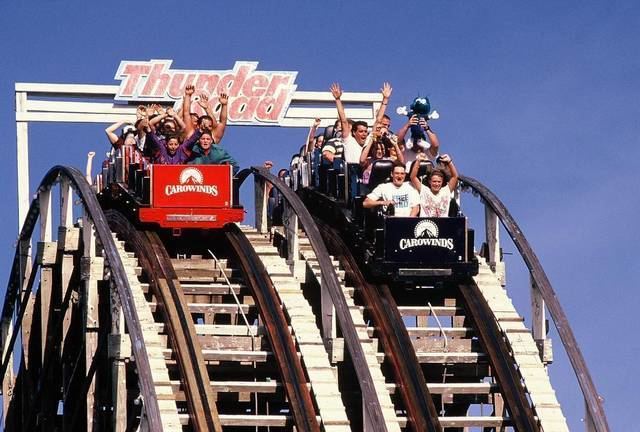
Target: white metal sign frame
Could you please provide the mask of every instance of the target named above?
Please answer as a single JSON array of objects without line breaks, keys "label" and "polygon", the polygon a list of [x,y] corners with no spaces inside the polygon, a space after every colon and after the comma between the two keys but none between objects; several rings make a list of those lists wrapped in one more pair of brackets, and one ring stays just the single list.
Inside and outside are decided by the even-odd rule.
[{"label": "white metal sign frame", "polygon": [[[29,169],[28,126],[30,122],[98,123],[107,124],[130,118],[133,123],[136,118],[136,109],[139,102],[129,102],[129,104],[115,103],[114,99],[119,89],[119,85],[52,84],[45,83],[15,83],[17,147],[18,212],[20,229],[24,221],[30,203],[29,182]],[[255,124],[263,126],[309,127],[315,118],[321,118],[321,126],[332,125],[337,116],[334,100],[330,92],[295,91],[285,114],[280,122],[271,124]],[[345,92],[341,98],[346,107],[347,116],[354,119],[372,122],[382,100],[380,93],[356,93]]]}]

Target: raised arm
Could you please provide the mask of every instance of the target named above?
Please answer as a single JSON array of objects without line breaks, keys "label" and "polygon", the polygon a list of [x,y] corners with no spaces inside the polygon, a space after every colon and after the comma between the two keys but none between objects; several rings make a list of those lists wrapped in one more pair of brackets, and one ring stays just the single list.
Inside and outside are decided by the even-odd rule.
[{"label": "raised arm", "polygon": [[214,113],[209,104],[209,99],[207,95],[203,93],[201,93],[197,102],[198,104],[212,120],[212,130],[216,130],[214,129],[218,127],[218,122],[214,114]]},{"label": "raised arm", "polygon": [[190,136],[183,141],[179,148],[180,148],[189,156],[191,155],[193,148],[198,141],[202,134],[202,132],[200,129],[196,129]]},{"label": "raised arm", "polygon": [[397,159],[399,161],[404,164],[405,164],[405,160],[403,151],[400,148],[398,142],[399,141],[397,136],[395,136],[391,135],[389,138],[391,142],[396,153]]},{"label": "raised arm", "polygon": [[105,129],[105,132],[108,138],[110,143],[114,146],[119,139],[119,136],[114,132],[123,125],[127,123],[126,121],[119,121],[115,123],[114,123]]},{"label": "raised arm", "polygon": [[305,148],[305,155],[313,151],[314,145],[314,139],[316,132],[317,128],[320,124],[321,120],[318,118],[316,118],[310,128],[309,131],[307,138],[307,144]]},{"label": "raised arm", "polygon": [[412,115],[408,120],[400,129],[397,134],[399,141],[405,142],[405,137],[408,131],[411,127],[412,126],[418,124],[419,120],[417,115]]},{"label": "raised arm", "polygon": [[440,161],[445,164],[449,168],[451,176],[448,182],[448,186],[452,193],[456,189],[458,181],[459,176],[456,168],[452,160],[449,155],[446,154],[441,157]]},{"label": "raised arm", "polygon": [[176,113],[172,107],[170,107],[166,109],[166,111],[167,115],[176,122],[179,129],[178,131],[181,131],[185,129],[185,124],[181,116]]},{"label": "raised arm", "polygon": [[392,92],[392,88],[388,82],[384,82],[381,90],[382,98],[382,102],[376,114],[375,123],[381,123],[388,105],[388,102]]},{"label": "raised arm", "polygon": [[191,119],[191,99],[196,87],[192,85],[187,85],[184,92],[182,108],[182,114],[183,122],[185,126],[184,133],[184,137],[189,137],[193,134],[194,128]]},{"label": "raised arm", "polygon": [[421,159],[417,158],[412,164],[411,166],[410,175],[410,180],[413,187],[419,192],[420,192],[422,185],[421,181],[418,177],[419,168]]},{"label": "raised arm", "polygon": [[343,93],[339,84],[337,83],[333,83],[330,88],[332,94],[335,100],[339,118],[341,125],[342,131],[342,135],[343,139],[347,138],[349,131],[349,125],[347,119],[341,99],[342,93]]},{"label": "raised arm", "polygon": [[419,123],[425,131],[429,142],[431,145],[429,149],[428,149],[433,156],[435,156],[438,154],[440,145],[439,140],[436,133],[432,130],[427,120],[421,118]]},{"label": "raised arm", "polygon": [[372,134],[370,133],[367,137],[364,144],[363,149],[362,149],[359,161],[362,168],[367,168],[370,163],[370,159],[368,157],[372,146],[374,141],[373,138]]},{"label": "raised arm", "polygon": [[160,105],[153,105],[154,114],[155,113],[159,114],[149,120],[149,125],[152,129],[154,132],[156,129],[156,125],[158,124],[169,116],[165,110],[160,107]]},{"label": "raised arm", "polygon": [[214,119],[213,134],[213,138],[216,143],[219,143],[222,139],[224,135],[227,123],[228,117],[228,95],[225,93],[221,93],[219,96],[219,101],[221,105],[220,120],[217,124],[214,116],[210,114],[210,116]]}]

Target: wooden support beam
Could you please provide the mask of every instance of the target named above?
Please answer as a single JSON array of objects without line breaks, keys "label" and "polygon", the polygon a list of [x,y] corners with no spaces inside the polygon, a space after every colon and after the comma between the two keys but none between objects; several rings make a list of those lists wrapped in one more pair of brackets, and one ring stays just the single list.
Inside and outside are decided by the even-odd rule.
[{"label": "wooden support beam", "polygon": [[[82,236],[83,234],[84,249],[81,272],[84,283],[85,311],[86,315],[85,320],[85,363],[88,373],[88,367],[93,361],[98,345],[98,281],[103,279],[104,267],[104,258],[96,256],[96,248],[95,233],[93,223],[89,217],[85,215],[83,219]],[[86,427],[87,430],[93,430],[95,414],[95,374],[94,374],[87,392]]]},{"label": "wooden support beam", "polygon": [[124,315],[120,306],[115,290],[112,290],[111,299],[112,321],[111,336],[111,340],[117,343],[117,352],[114,352],[112,358],[112,393],[113,415],[112,430],[116,432],[125,432],[127,425],[127,396],[126,373],[126,357],[131,355],[131,352],[123,353],[122,349],[129,340],[129,336],[125,334],[125,326]]},{"label": "wooden support beam", "polygon": [[255,200],[255,222],[256,228],[259,233],[266,233],[268,229],[267,219],[268,215],[267,209],[268,203],[268,199],[267,184],[265,180],[257,176],[254,176]]},{"label": "wooden support beam", "polygon": [[541,361],[544,359],[544,350],[546,335],[546,313],[545,304],[541,292],[537,287],[532,277],[530,277],[531,306],[532,310],[531,317],[532,315],[532,323],[531,325],[533,338],[537,345],[540,352]]},{"label": "wooden support beam", "polygon": [[500,247],[498,217],[489,205],[485,204],[485,239],[487,247],[487,253],[486,260],[492,271],[495,271],[495,265],[499,257],[499,251]]},{"label": "wooden support beam", "polygon": [[62,177],[60,185],[60,226],[66,228],[71,228],[74,222],[73,219],[73,190],[70,182],[67,177]]},{"label": "wooden support beam", "polygon": [[50,188],[45,190],[41,190],[38,195],[40,212],[40,241],[45,242],[50,242],[52,239],[52,213],[51,192]]},{"label": "wooden support beam", "polygon": [[289,203],[284,202],[283,221],[287,242],[287,263],[292,266],[295,262],[299,262],[300,244],[299,226],[298,217],[288,204]]},{"label": "wooden support beam", "polygon": [[488,204],[485,204],[485,239],[487,247],[487,253],[486,260],[491,269],[498,277],[503,287],[506,287],[506,277],[504,265],[501,257],[500,234],[500,229],[498,216]]}]

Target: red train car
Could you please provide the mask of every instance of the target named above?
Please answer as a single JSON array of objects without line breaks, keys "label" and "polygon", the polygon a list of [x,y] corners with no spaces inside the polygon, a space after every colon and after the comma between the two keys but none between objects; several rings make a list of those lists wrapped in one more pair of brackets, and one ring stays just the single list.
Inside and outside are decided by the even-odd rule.
[{"label": "red train car", "polygon": [[96,182],[100,197],[105,207],[118,209],[133,216],[140,224],[154,224],[164,228],[182,229],[187,228],[203,229],[222,228],[226,223],[242,222],[244,218],[244,208],[236,203],[238,199],[233,180],[233,167],[229,165],[169,165],[149,164],[142,158],[137,158],[125,150],[122,155],[109,156],[103,164],[102,171]]}]

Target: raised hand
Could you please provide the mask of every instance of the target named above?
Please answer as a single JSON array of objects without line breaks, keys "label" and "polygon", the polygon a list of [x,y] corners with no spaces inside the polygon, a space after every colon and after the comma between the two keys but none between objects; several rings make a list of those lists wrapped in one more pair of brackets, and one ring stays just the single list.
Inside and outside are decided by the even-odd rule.
[{"label": "raised hand", "polygon": [[388,98],[391,96],[392,92],[392,88],[389,82],[384,82],[381,91],[383,98]]},{"label": "raised hand", "polygon": [[334,83],[330,86],[330,90],[335,100],[336,99],[340,99],[342,95],[342,91],[340,86],[338,83]]},{"label": "raised hand", "polygon": [[152,104],[151,107],[151,111],[156,114],[162,115],[164,112],[163,108],[158,104]]},{"label": "raised hand", "polygon": [[198,104],[205,110],[208,108],[208,103],[209,99],[207,95],[203,93],[202,92],[199,96]]},{"label": "raised hand", "polygon": [[137,119],[139,119],[147,117],[147,109],[144,105],[140,105],[137,107],[136,114]]},{"label": "raised hand", "polygon": [[451,161],[451,157],[447,154],[443,154],[445,155],[441,155],[439,159],[440,162],[446,165],[450,163]]},{"label": "raised hand", "polygon": [[320,125],[321,121],[321,119],[319,118],[317,118],[314,120],[313,127],[316,128]]},{"label": "raised hand", "polygon": [[194,94],[195,90],[195,86],[193,85],[187,85],[185,88],[185,96],[191,96]]},{"label": "raised hand", "polygon": [[229,97],[228,94],[224,93],[221,93],[218,98],[221,105],[225,106],[228,102]]},{"label": "raised hand", "polygon": [[173,108],[171,107],[170,107],[166,109],[166,114],[171,117],[176,117],[176,114]]}]

